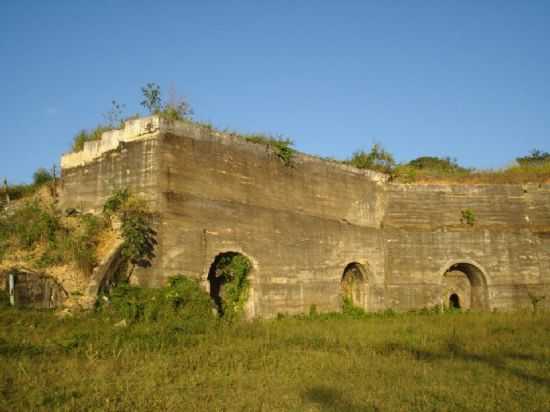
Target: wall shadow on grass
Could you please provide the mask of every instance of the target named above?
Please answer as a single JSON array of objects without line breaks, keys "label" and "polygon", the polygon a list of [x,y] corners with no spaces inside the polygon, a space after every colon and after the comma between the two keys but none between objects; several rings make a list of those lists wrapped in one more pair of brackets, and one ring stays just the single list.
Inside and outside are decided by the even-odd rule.
[{"label": "wall shadow on grass", "polygon": [[537,376],[518,367],[507,365],[507,360],[517,360],[541,363],[546,363],[550,362],[550,358],[524,354],[515,352],[504,352],[498,355],[483,355],[467,351],[459,345],[448,343],[447,348],[441,352],[429,351],[406,345],[399,343],[386,343],[379,353],[390,354],[393,352],[408,352],[410,355],[418,360],[427,361],[461,360],[465,362],[482,364],[504,373],[514,376],[523,380],[527,383],[534,383],[542,386],[546,389],[550,389],[550,376]]},{"label": "wall shadow on grass", "polygon": [[0,357],[12,358],[13,357],[29,357],[43,355],[45,352],[43,348],[35,345],[23,344],[18,343],[14,344],[9,343],[0,339]]},{"label": "wall shadow on grass", "polygon": [[374,412],[380,410],[374,405],[362,405],[349,400],[339,391],[326,386],[313,386],[304,392],[303,397],[305,402],[317,404],[322,412]]}]

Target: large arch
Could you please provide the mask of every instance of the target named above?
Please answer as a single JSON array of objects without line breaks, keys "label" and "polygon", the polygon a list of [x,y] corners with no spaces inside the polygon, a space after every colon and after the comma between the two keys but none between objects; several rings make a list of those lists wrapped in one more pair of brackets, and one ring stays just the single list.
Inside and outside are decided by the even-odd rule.
[{"label": "large arch", "polygon": [[[243,293],[236,298],[240,307],[246,317],[253,317],[254,313],[252,294],[251,276],[254,268],[253,261],[248,256],[241,252],[235,251],[225,251],[217,254],[212,261],[209,267],[207,277],[208,291],[213,302],[220,316],[226,314],[228,302],[225,301],[224,290],[230,286],[232,290],[240,289]],[[237,263],[237,267],[231,267],[232,263]]]},{"label": "large arch", "polygon": [[478,264],[468,261],[458,261],[458,262],[447,265],[441,277],[441,294],[442,304],[446,307],[453,305],[457,302],[460,302],[460,308],[478,310],[486,310],[490,307],[489,303],[487,281],[487,276]]},{"label": "large arch", "polygon": [[341,277],[341,288],[342,298],[349,299],[350,303],[367,311],[370,302],[369,295],[369,277],[368,268],[357,262],[353,262],[346,265]]}]

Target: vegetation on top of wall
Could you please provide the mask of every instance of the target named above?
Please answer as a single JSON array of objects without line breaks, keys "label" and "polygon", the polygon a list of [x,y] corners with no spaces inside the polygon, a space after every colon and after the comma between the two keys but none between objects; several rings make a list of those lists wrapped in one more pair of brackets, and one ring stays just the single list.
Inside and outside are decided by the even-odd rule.
[{"label": "vegetation on top of wall", "polygon": [[369,169],[384,173],[390,173],[394,170],[396,163],[392,155],[376,142],[372,147],[370,151],[359,150],[353,153],[351,159],[343,162],[360,169]]},{"label": "vegetation on top of wall", "polygon": [[[160,87],[155,83],[149,83],[141,89],[143,98],[140,104],[152,115],[158,115],[167,120],[189,120],[192,114],[192,110],[189,104],[185,99],[177,97],[174,92],[167,103],[163,103]],[[140,118],[139,114],[127,117],[124,114],[125,106],[113,99],[111,109],[104,114],[105,122],[98,125],[94,128],[90,130],[83,129],[74,136],[72,146],[72,151],[77,152],[82,151],[86,142],[88,142],[100,140],[103,133],[112,130],[119,129],[124,126],[125,121],[131,119]]]},{"label": "vegetation on top of wall", "polygon": [[499,170],[479,170],[466,168],[458,164],[453,158],[421,157],[407,163],[397,165],[391,173],[392,181],[403,183],[447,183],[470,184],[512,184],[535,183],[550,183],[550,154],[537,150],[533,150],[530,155],[517,158],[517,163]]},{"label": "vegetation on top of wall", "polygon": [[283,163],[287,166],[291,166],[293,157],[296,152],[293,147],[294,143],[291,139],[279,137],[275,137],[267,135],[261,134],[236,134],[246,140],[246,141],[258,144],[263,144],[270,148]]},{"label": "vegetation on top of wall", "polygon": [[152,115],[158,115],[166,120],[177,121],[189,120],[193,112],[189,103],[186,99],[177,96],[174,90],[172,92],[168,102],[164,103],[163,102],[161,90],[159,85],[155,83],[149,83],[141,89],[142,93],[144,99],[139,103]]},{"label": "vegetation on top of wall", "polygon": [[533,166],[542,165],[550,163],[550,152],[545,152],[537,149],[533,149],[528,155],[521,157],[516,158],[516,160],[520,166]]},{"label": "vegetation on top of wall", "polygon": [[417,169],[438,170],[444,171],[449,173],[456,172],[464,172],[469,170],[458,164],[456,159],[452,159],[448,157],[443,158],[430,156],[422,156],[411,161],[406,164]]},{"label": "vegetation on top of wall", "polygon": [[[168,121],[186,121],[214,132],[236,136],[253,143],[267,145],[286,166],[290,166],[292,159],[296,152],[292,147],[293,143],[291,139],[263,134],[243,134],[234,132],[217,130],[210,124],[192,120],[193,111],[189,103],[186,99],[179,97],[172,91],[168,101],[164,102],[160,86],[155,83],[147,83],[141,90],[143,99],[140,103],[147,111],[149,115],[157,115]],[[105,114],[106,123],[97,126],[91,130],[82,130],[73,138],[72,151],[77,152],[82,151],[86,142],[99,140],[104,132],[122,127],[125,120],[123,114],[124,106],[113,100],[111,110]],[[139,113],[130,118],[140,118]]]},{"label": "vegetation on top of wall", "polygon": [[126,106],[112,99],[111,107],[103,116],[105,121],[89,131],[84,129],[80,131],[73,137],[72,150],[74,152],[82,151],[86,142],[96,141],[100,140],[103,133],[109,131],[122,128],[124,125],[125,120],[132,118],[139,117],[139,115],[135,115],[127,118],[124,117],[124,110]]},{"label": "vegetation on top of wall", "polygon": [[[341,161],[330,159],[329,160],[350,165],[360,169],[369,169],[390,175],[390,181],[405,183],[458,183],[471,184],[526,183],[530,182],[541,183],[550,182],[550,153],[535,149],[528,155],[516,158],[516,164],[501,170],[477,170],[464,167],[451,157],[422,156],[409,162],[397,163],[391,153],[376,142],[369,151],[357,150],[349,159]],[[252,143],[267,145],[286,166],[291,166],[293,157],[296,153],[291,139],[263,134],[245,134],[215,129],[211,124],[198,121],[192,119],[193,112],[189,103],[186,99],[178,97],[173,90],[165,103],[159,84],[152,82],[141,88],[143,99],[140,103],[150,115],[157,115],[168,121],[185,121],[207,129],[212,132],[240,137]],[[91,130],[82,130],[73,139],[72,150],[75,152],[82,151],[86,142],[99,140],[104,132],[122,127],[125,120],[123,113],[125,106],[113,100],[112,107],[104,116],[106,121]],[[139,113],[126,119],[139,118]]]},{"label": "vegetation on top of wall", "polygon": [[88,142],[100,140],[103,133],[107,131],[112,130],[112,128],[103,125],[99,125],[91,130],[87,130],[83,129],[75,135],[73,139],[72,150],[74,152],[78,152],[84,150],[84,143]]},{"label": "vegetation on top of wall", "polygon": [[456,178],[460,176],[469,176],[473,171],[459,165],[456,160],[449,157],[422,156],[407,163],[397,165],[391,173],[393,179],[400,182],[410,183],[430,178],[435,179],[445,179]]}]

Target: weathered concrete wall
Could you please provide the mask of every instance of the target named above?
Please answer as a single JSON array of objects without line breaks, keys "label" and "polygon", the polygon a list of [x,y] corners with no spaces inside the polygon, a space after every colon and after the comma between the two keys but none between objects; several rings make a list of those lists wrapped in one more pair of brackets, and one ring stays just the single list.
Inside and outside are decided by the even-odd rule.
[{"label": "weathered concrete wall", "polygon": [[[390,184],[383,175],[303,155],[296,156],[291,167],[286,166],[266,147],[185,123],[171,123],[155,120],[153,129],[145,127],[149,119],[142,119],[142,126],[133,124],[137,137],[128,132],[115,144],[110,141],[84,160],[74,157],[64,161],[62,205],[97,210],[113,189],[127,187],[134,192],[146,194],[159,214],[157,255],[152,268],[136,273],[139,283],[150,286],[160,286],[169,275],[184,274],[199,278],[208,287],[207,276],[210,266],[218,254],[230,251],[243,253],[252,261],[254,268],[251,274],[252,290],[248,311],[251,316],[271,316],[279,312],[302,312],[315,304],[319,310],[335,310],[340,307],[342,274],[347,265],[354,262],[361,264],[365,275],[365,305],[368,310],[391,308],[405,310],[448,303],[449,293],[459,289],[464,301],[479,309],[510,308],[529,305],[529,293],[550,295],[550,186],[427,186]],[[450,287],[444,276],[448,270],[462,271],[469,284]],[[460,222],[461,210],[473,210],[477,222],[471,227]]]},{"label": "weathered concrete wall", "polygon": [[[387,211],[383,222],[388,260],[386,270],[386,280],[392,287],[388,295],[389,305],[410,308],[437,303],[440,298],[439,288],[443,274],[452,264],[469,263],[481,269],[487,285],[488,308],[511,308],[531,305],[528,293],[548,295],[550,283],[549,248],[546,234],[550,231],[550,212],[548,208],[550,197],[550,187],[533,185],[526,187],[510,185],[478,186],[438,186],[388,185],[387,190],[388,194]],[[460,223],[461,210],[470,209],[476,218],[474,226]],[[395,287],[403,281],[413,288]]]}]

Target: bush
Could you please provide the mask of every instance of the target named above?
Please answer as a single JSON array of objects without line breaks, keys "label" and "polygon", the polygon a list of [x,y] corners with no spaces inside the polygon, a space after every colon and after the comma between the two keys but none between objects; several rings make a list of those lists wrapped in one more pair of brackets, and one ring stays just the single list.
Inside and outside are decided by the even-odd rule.
[{"label": "bush", "polygon": [[252,268],[252,265],[248,258],[239,253],[233,252],[226,252],[217,256],[209,271],[208,279],[210,283],[210,288],[211,296],[217,308],[219,315],[230,320],[240,318],[244,312],[244,308],[249,296],[249,289],[250,285],[248,275]]},{"label": "bush", "polygon": [[342,298],[342,314],[349,317],[354,318],[361,318],[366,316],[366,314],[365,310],[361,308],[354,305],[352,299],[346,296]]},{"label": "bush", "polygon": [[72,149],[73,152],[78,152],[84,150],[84,144],[87,142],[100,140],[103,133],[107,131],[112,130],[112,128],[107,126],[102,125],[98,125],[95,129],[89,131],[82,129],[78,134],[74,136],[73,140]]},{"label": "bush", "polygon": [[396,163],[392,155],[378,144],[374,144],[369,152],[361,150],[354,152],[351,159],[344,162],[346,163],[360,169],[368,169],[386,173],[390,173],[394,170]]},{"label": "bush", "polygon": [[79,230],[68,237],[67,245],[70,258],[84,274],[91,274],[94,268],[97,264],[97,258],[96,253],[98,242],[97,238],[100,232],[103,228],[102,222],[96,217],[92,215],[82,215]]},{"label": "bush", "polygon": [[224,278],[224,283],[221,296],[223,308],[223,315],[227,318],[237,318],[243,313],[244,307],[248,298],[250,285],[247,276],[250,271],[252,266],[250,262],[245,256],[238,254],[227,254],[220,257],[217,263],[217,268],[219,275]]},{"label": "bush", "polygon": [[529,155],[521,157],[516,158],[516,160],[520,166],[533,166],[540,165],[546,163],[550,163],[550,153],[546,152],[537,149],[533,149]]},{"label": "bush", "polygon": [[413,160],[405,164],[398,165],[394,170],[392,177],[399,182],[410,183],[423,180],[450,179],[463,178],[469,176],[472,171],[459,165],[456,160],[449,157],[444,158],[428,156],[424,156]]},{"label": "bush", "polygon": [[96,252],[99,232],[103,229],[103,221],[92,215],[81,215],[69,228],[61,219],[57,212],[35,200],[25,203],[8,214],[0,215],[0,252],[5,253],[24,249],[28,251],[34,250],[37,246],[42,245],[44,249],[38,249],[42,253],[34,263],[40,268],[63,263],[74,262],[83,273],[90,274],[96,264]]},{"label": "bush", "polygon": [[461,211],[461,220],[460,218],[461,223],[466,224],[470,226],[474,226],[476,219],[474,212],[470,209],[466,209]]},{"label": "bush", "polygon": [[130,261],[134,265],[145,267],[150,266],[150,260],[154,258],[154,250],[156,243],[155,237],[156,233],[150,226],[149,221],[149,216],[147,212],[142,212],[134,211],[123,216],[121,230],[124,241],[122,247],[122,255]]},{"label": "bush", "polygon": [[129,193],[127,189],[122,189],[124,190],[119,190],[115,192],[108,198],[104,204],[103,209],[103,214],[109,218],[119,212],[129,199]]},{"label": "bush", "polygon": [[44,168],[38,168],[33,175],[33,184],[36,186],[40,186],[47,183],[51,182],[54,178],[52,174],[47,170]]},{"label": "bush", "polygon": [[133,322],[180,321],[208,322],[213,320],[211,299],[197,282],[183,276],[170,277],[166,287],[156,289],[144,288],[122,284],[112,288],[109,294],[110,306],[100,305],[100,311],[110,311],[117,317],[126,319]]},{"label": "bush", "polygon": [[437,171],[441,173],[467,172],[468,170],[457,163],[456,159],[452,159],[449,157],[442,158],[438,157],[427,156],[423,156],[413,160],[406,164],[416,169],[425,170]]},{"label": "bush", "polygon": [[1,226],[3,230],[8,231],[4,235],[4,237],[12,234],[19,246],[25,249],[33,248],[39,241],[50,242],[55,240],[56,233],[60,228],[59,217],[51,210],[49,210],[41,205],[36,201],[29,201],[19,208],[9,217],[4,217],[4,222]]},{"label": "bush", "polygon": [[8,193],[10,197],[11,200],[17,200],[28,196],[34,193],[36,188],[35,186],[26,184],[21,184],[17,185],[10,185],[8,188]]}]

